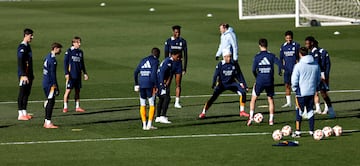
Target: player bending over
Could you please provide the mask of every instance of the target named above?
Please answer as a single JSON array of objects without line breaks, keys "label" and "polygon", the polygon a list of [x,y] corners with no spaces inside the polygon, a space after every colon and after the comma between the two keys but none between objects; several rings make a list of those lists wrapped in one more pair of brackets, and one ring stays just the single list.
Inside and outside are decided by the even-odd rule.
[{"label": "player bending over", "polygon": [[[134,89],[136,92],[140,92],[140,114],[142,122],[142,126],[143,130],[149,130],[156,129],[156,127],[152,126],[152,122],[154,117],[155,109],[155,102],[157,87],[157,73],[159,62],[160,51],[159,48],[153,48],[151,51],[151,55],[148,56],[142,59],[135,70],[134,73],[135,86]],[[148,121],[146,121],[146,99],[148,99],[149,105],[149,112]]]},{"label": "player bending over", "polygon": [[250,115],[244,111],[246,100],[247,85],[241,70],[237,70],[236,63],[231,60],[232,56],[230,49],[225,49],[223,51],[222,50],[223,60],[217,64],[213,79],[212,87],[214,91],[211,97],[205,104],[202,111],[199,115],[199,118],[202,119],[206,117],[206,113],[211,106],[221,93],[225,91],[226,90],[230,90],[236,93],[240,96],[240,116],[248,117]]}]

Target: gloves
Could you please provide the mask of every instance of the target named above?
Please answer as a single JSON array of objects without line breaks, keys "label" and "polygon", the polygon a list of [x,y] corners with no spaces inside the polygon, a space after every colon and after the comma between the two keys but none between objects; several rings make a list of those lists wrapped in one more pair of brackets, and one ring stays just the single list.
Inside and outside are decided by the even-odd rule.
[{"label": "gloves", "polygon": [[219,60],[220,57],[216,56],[216,58],[214,59]]},{"label": "gloves", "polygon": [[160,94],[161,95],[165,95],[166,93],[166,88],[162,88],[164,89],[161,89]]},{"label": "gloves", "polygon": [[55,91],[55,96],[59,96],[60,92],[58,88],[56,88]]},{"label": "gloves", "polygon": [[140,85],[135,85],[134,87],[134,91],[137,92],[138,92],[140,87],[138,86]]}]

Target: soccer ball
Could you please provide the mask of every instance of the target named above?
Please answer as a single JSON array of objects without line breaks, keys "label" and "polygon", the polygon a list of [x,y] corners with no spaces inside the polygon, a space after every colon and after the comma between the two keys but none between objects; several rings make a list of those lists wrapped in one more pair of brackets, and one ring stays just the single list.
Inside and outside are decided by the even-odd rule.
[{"label": "soccer ball", "polygon": [[289,136],[291,134],[292,130],[291,126],[287,125],[283,126],[283,128],[281,130],[281,131],[284,137],[285,136]]},{"label": "soccer ball", "polygon": [[102,7],[106,6],[106,4],[107,3],[103,2],[101,3],[100,4],[101,8]]},{"label": "soccer ball", "polygon": [[338,125],[337,125],[332,128],[335,135],[336,136],[341,136],[342,134],[342,127]]},{"label": "soccer ball", "polygon": [[328,137],[332,135],[333,131],[333,129],[331,127],[327,126],[323,128],[322,131],[325,137]]},{"label": "soccer ball", "polygon": [[278,129],[276,130],[274,130],[272,136],[272,137],[274,141],[278,141],[282,139],[282,132]]},{"label": "soccer ball", "polygon": [[254,122],[259,123],[261,123],[263,119],[263,115],[260,113],[258,113],[254,115]]},{"label": "soccer ball", "polygon": [[324,134],[322,130],[319,129],[317,130],[313,133],[313,138],[316,140],[321,140],[323,138]]}]

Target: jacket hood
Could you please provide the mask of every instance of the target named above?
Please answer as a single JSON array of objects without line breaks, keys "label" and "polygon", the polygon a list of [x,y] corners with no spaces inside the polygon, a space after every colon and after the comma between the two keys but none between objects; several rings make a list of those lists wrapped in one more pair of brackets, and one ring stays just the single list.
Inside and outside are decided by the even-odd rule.
[{"label": "jacket hood", "polygon": [[229,27],[227,31],[226,30],[224,34],[232,32],[234,32],[233,28],[231,27]]},{"label": "jacket hood", "polygon": [[314,62],[314,58],[310,55],[305,55],[307,56],[303,56],[300,60],[300,62],[309,64]]}]

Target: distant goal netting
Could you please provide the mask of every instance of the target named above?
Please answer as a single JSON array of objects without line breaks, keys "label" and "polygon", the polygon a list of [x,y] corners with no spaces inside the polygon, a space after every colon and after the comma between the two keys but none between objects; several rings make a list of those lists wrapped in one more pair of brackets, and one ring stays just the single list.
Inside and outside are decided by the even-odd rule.
[{"label": "distant goal netting", "polygon": [[355,25],[360,25],[360,0],[238,0],[239,4],[239,20],[254,19],[262,19],[285,18],[295,18],[295,27],[316,26],[322,25],[320,26]]}]

